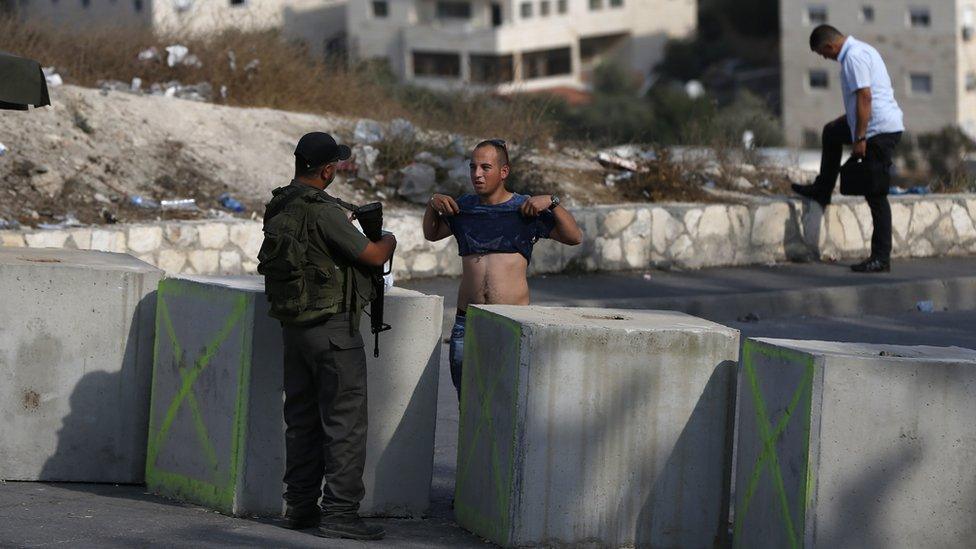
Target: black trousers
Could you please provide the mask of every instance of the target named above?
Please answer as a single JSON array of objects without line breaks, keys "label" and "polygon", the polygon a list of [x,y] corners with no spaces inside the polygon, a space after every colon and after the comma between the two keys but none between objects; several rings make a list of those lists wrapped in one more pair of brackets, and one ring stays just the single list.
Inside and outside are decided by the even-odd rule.
[{"label": "black trousers", "polygon": [[[820,173],[817,182],[826,196],[830,196],[836,183],[840,171],[843,146],[852,144],[851,130],[845,116],[841,117],[824,125],[822,136],[822,155]],[[890,203],[886,194],[865,196],[871,212],[873,227],[871,243],[871,258],[889,260],[892,248],[892,227]],[[877,160],[890,167],[895,147],[900,140],[901,132],[876,135],[867,140],[866,158]]]},{"label": "black trousers", "polygon": [[297,507],[316,505],[321,495],[321,508],[327,515],[356,515],[365,492],[362,477],[364,468],[367,426],[366,360],[362,338],[358,331],[350,335],[349,314],[337,314],[322,323],[311,326],[283,326],[284,352],[284,418],[286,425],[286,462],[284,499],[289,505]]}]

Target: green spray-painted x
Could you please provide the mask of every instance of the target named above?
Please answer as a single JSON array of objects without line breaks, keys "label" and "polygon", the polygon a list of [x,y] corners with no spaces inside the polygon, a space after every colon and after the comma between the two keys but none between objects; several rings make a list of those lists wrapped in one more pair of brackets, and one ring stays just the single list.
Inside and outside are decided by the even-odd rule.
[{"label": "green spray-painted x", "polygon": [[[471,519],[479,522],[484,534],[493,533],[498,540],[504,539],[508,532],[508,512],[512,473],[509,467],[503,468],[502,458],[495,435],[495,424],[491,409],[494,396],[504,373],[500,365],[514,364],[516,378],[513,382],[513,392],[518,388],[518,353],[521,331],[518,325],[501,317],[491,316],[492,320],[511,331],[510,335],[515,343],[510,349],[513,356],[498,356],[487,365],[483,365],[477,331],[472,329],[478,322],[477,317],[487,318],[488,314],[476,309],[469,309],[469,330],[465,340],[464,359],[465,369],[469,372],[463,376],[465,380],[473,378],[478,390],[472,395],[464,394],[466,406],[462,409],[461,425],[466,425],[466,414],[476,411],[471,399],[477,399],[478,420],[472,435],[465,438],[469,445],[460,462],[457,481],[455,505]],[[495,489],[494,498],[498,513],[496,517],[475,517],[462,495],[479,437],[486,430],[490,453],[492,484]],[[512,415],[513,428],[516,418],[516,413],[513,408]],[[486,384],[486,378],[490,378],[490,385]],[[511,464],[511,455],[506,462]],[[514,393],[512,399],[514,409]],[[515,451],[513,446],[510,453]]]},{"label": "green spray-painted x", "polygon": [[237,300],[222,327],[194,361],[194,366],[188,371],[185,367],[184,351],[177,337],[165,299],[161,296],[158,300],[158,315],[162,322],[171,344],[174,358],[177,362],[181,380],[180,387],[167,409],[159,430],[149,444],[148,461],[150,466],[155,465],[158,454],[169,434],[171,428],[184,401],[188,404],[197,437],[212,468],[217,469],[218,459],[203,420],[197,400],[193,392],[193,386],[238,322],[244,315],[248,303],[243,297]]},{"label": "green spray-painted x", "polygon": [[[795,548],[799,545],[782,475],[780,461],[776,451],[776,444],[788,425],[798,405],[802,402],[806,411],[804,428],[804,440],[808,443],[810,392],[814,371],[812,357],[771,348],[747,341],[743,349],[743,365],[755,409],[756,421],[762,445],[762,450],[753,468],[741,503],[735,511],[735,520],[733,535],[736,546],[741,546],[741,534],[743,522],[764,470],[768,468],[773,480],[773,487],[780,505],[783,524],[790,548]],[[788,356],[791,360],[799,360],[805,364],[803,376],[786,409],[773,429],[753,364],[752,355],[753,351],[768,355]],[[802,506],[806,499],[806,485],[800,487],[799,500]],[[805,454],[802,478],[806,479],[809,473]]]}]

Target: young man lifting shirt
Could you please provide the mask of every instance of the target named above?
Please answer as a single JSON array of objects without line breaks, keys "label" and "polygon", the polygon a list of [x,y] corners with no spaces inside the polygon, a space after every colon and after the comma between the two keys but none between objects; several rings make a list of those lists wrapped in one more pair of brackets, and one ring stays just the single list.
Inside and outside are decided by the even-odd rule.
[{"label": "young man lifting shirt", "polygon": [[470,175],[474,193],[456,199],[442,194],[434,194],[428,203],[423,222],[424,237],[430,241],[437,241],[453,235],[457,241],[462,263],[462,277],[458,292],[458,313],[451,333],[450,358],[452,380],[460,398],[463,346],[467,305],[472,304],[498,304],[529,305],[527,271],[533,246],[539,238],[549,238],[568,245],[578,245],[582,240],[582,233],[572,215],[560,205],[557,197],[550,195],[526,196],[511,192],[504,185],[510,171],[508,152],[505,143],[499,140],[488,140],[478,144],[472,152]]}]

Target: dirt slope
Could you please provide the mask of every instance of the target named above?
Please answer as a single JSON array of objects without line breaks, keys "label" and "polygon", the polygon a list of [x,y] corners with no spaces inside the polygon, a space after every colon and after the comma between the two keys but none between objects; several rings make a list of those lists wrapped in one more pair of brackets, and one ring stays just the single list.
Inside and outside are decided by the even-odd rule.
[{"label": "dirt slope", "polygon": [[[304,132],[319,130],[348,136],[351,122],[343,119],[261,109],[243,109],[155,96],[142,96],[70,86],[52,88],[52,106],[26,112],[0,111],[0,141],[8,149],[0,159],[0,218],[30,224],[51,221],[70,212],[86,224],[104,222],[103,209],[126,221],[155,217],[161,213],[128,206],[128,197],[140,195],[156,198],[195,198],[202,209],[220,208],[215,198],[227,191],[253,210],[264,204],[273,188],[288,183],[293,172],[293,145]],[[337,186],[336,194],[351,201],[360,198],[346,186]]]}]

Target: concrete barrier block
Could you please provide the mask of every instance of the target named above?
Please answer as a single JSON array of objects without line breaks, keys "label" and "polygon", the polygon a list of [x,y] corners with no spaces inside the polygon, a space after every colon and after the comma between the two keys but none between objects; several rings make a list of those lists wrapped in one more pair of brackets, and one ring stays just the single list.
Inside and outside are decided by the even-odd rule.
[{"label": "concrete barrier block", "polygon": [[[160,286],[157,315],[157,331],[146,482],[151,491],[236,515],[279,515],[283,508],[284,443],[282,358],[283,354],[280,323],[269,317],[261,276],[221,277],[194,276],[164,281]],[[397,288],[387,293],[385,319],[394,329],[381,335],[381,356],[374,359],[368,318],[364,317],[361,328],[367,345],[369,422],[365,479],[367,493],[360,510],[365,514],[384,516],[420,516],[428,507],[431,480],[443,298]]]},{"label": "concrete barrier block", "polygon": [[0,248],[0,479],[127,483],[142,483],[152,362],[154,294],[163,272],[126,254],[54,249]]},{"label": "concrete barrier block", "polygon": [[971,545],[976,533],[971,517],[976,513],[976,468],[971,464],[976,448],[976,351],[958,348],[914,347],[748,338],[743,347],[737,398],[735,495],[733,536],[735,547],[962,547]]},{"label": "concrete barrier block", "polygon": [[500,306],[469,306],[465,345],[455,504],[457,521],[466,528],[502,546],[587,546],[710,547],[725,540],[731,469],[731,402],[739,338],[736,330],[677,312]]}]

